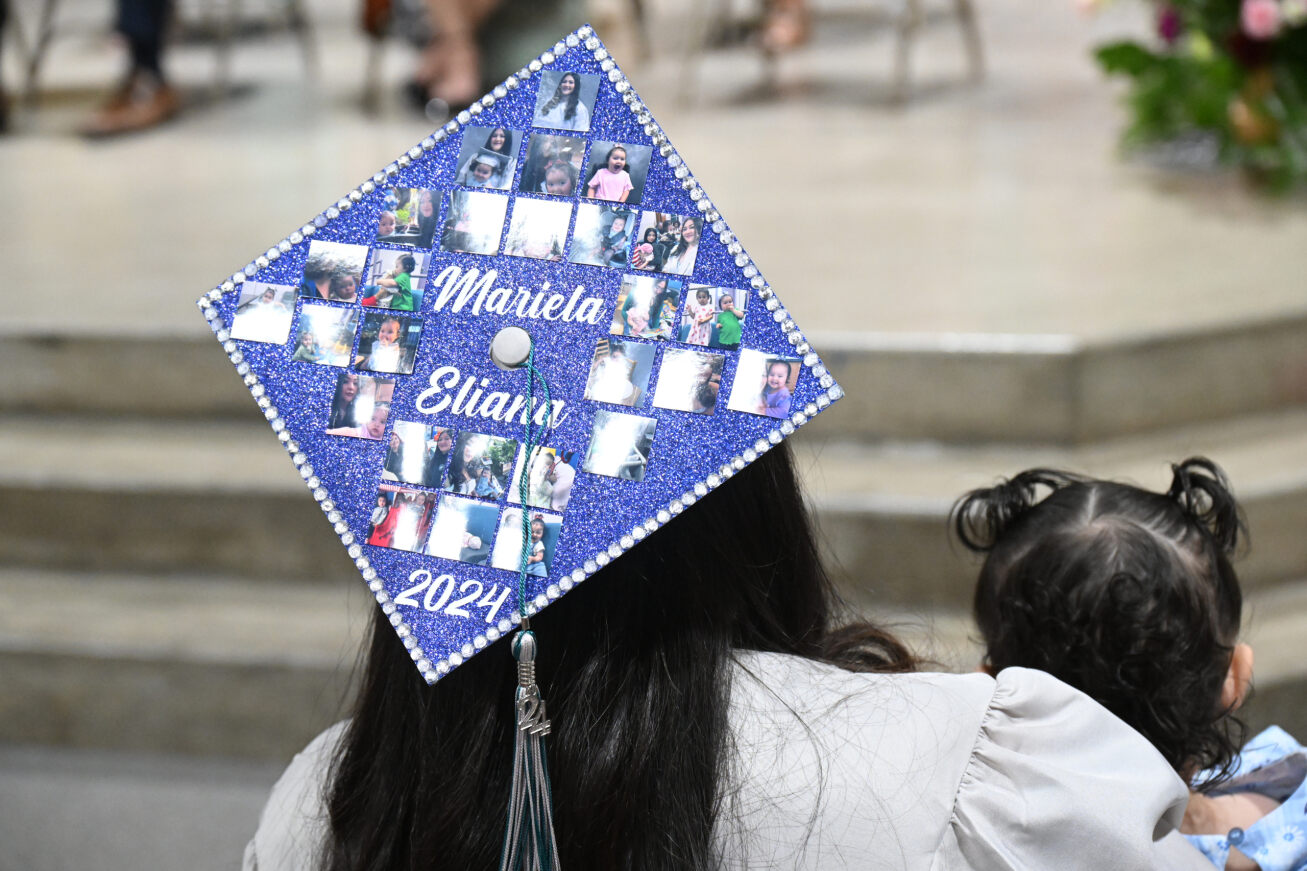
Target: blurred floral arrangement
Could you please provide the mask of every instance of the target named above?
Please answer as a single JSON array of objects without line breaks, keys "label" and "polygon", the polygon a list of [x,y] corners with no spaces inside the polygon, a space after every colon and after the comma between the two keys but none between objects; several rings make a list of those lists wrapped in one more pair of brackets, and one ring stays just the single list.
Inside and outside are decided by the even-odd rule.
[{"label": "blurred floral arrangement", "polygon": [[[1094,54],[1105,72],[1130,79],[1128,101],[1133,117],[1122,138],[1127,147],[1179,141],[1199,134],[1215,140],[1224,159],[1244,168],[1258,181],[1274,189],[1287,190],[1307,182],[1307,0],[1150,0],[1156,22],[1156,38],[1150,46],[1131,40],[1101,45]],[[1088,0],[1087,5],[1098,6],[1103,0]]]}]

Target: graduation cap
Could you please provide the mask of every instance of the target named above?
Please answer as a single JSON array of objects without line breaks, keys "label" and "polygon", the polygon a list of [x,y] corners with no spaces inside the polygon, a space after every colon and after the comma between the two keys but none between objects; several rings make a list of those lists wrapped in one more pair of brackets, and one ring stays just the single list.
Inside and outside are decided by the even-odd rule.
[{"label": "graduation cap", "polygon": [[[426,680],[433,683],[649,536],[824,409],[843,394],[687,164],[591,29],[581,27],[204,295],[197,304],[278,438]],[[544,71],[569,71],[594,81],[589,130],[568,136],[653,148],[640,206],[621,210],[640,229],[676,230],[655,259],[609,250],[612,204],[539,192],[462,190],[456,180],[462,137],[483,143],[488,128],[511,128],[522,152],[537,116],[538,88]],[[497,366],[489,351],[496,335],[509,326],[525,330],[550,404],[522,372]],[[376,234],[379,215],[398,203],[409,221],[436,224],[429,248],[397,247]],[[739,326],[739,343],[721,343],[718,311],[707,311],[696,292],[701,285],[727,292],[754,313]],[[673,315],[672,328],[650,339],[622,335],[628,322],[656,323]],[[522,524],[528,524],[529,580],[522,598],[516,580]],[[662,310],[638,311],[626,301],[631,284],[649,285],[638,299]],[[417,270],[404,273],[399,253],[415,255]],[[525,453],[528,423],[536,428],[532,454]],[[523,241],[508,248],[514,227],[523,228]],[[518,176],[532,168],[517,159]]]},{"label": "graduation cap", "polygon": [[[197,301],[201,311],[330,524],[425,680],[433,684],[666,525],[843,395],[832,377],[675,147],[589,26],[568,35],[448,122],[249,262]],[[565,135],[592,149],[597,141],[652,149],[638,206],[600,202],[551,187],[529,157],[531,135]],[[483,150],[496,127],[512,131],[517,154],[494,159],[516,175],[504,190],[471,189],[459,180],[464,136]],[[567,72],[580,79],[577,107],[540,90]],[[400,242],[377,232],[383,211],[411,230]],[[721,317],[715,301],[727,290],[748,318]],[[655,251],[631,250],[650,227],[660,235]],[[534,639],[518,634],[514,653],[529,660]],[[570,148],[564,155],[584,168],[586,156]],[[612,233],[617,211],[626,223],[623,234]]]},{"label": "graduation cap", "polygon": [[[433,683],[649,536],[840,397],[842,392],[674,146],[590,28],[581,27],[203,296],[198,306],[319,505],[426,680]],[[462,136],[484,142],[487,127],[548,133],[533,125],[543,71],[569,71],[597,81],[584,138],[653,148],[641,203],[625,213],[641,228],[679,229],[655,259],[607,250],[610,204],[540,192],[463,190],[455,180]],[[548,407],[523,372],[500,368],[490,356],[492,340],[508,326],[525,330],[550,398]],[[398,248],[377,235],[378,216],[398,202],[413,223],[425,218],[439,227],[428,249]],[[699,286],[724,289],[755,313],[740,325],[739,343],[723,343],[716,311],[705,311]],[[622,335],[628,322],[657,323],[673,312],[671,329],[650,339]],[[514,578],[524,521],[531,552],[525,598]],[[637,304],[652,300],[662,311],[634,311],[626,289],[633,283],[648,285]],[[524,241],[505,253],[515,225],[524,228]],[[526,451],[528,423],[538,431],[531,456]]]}]

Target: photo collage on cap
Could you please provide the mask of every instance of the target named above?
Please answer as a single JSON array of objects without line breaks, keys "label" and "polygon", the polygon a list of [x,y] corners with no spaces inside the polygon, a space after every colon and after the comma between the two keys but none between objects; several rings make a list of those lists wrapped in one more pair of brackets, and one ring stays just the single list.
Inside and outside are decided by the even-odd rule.
[{"label": "photo collage on cap", "polygon": [[[653,145],[591,135],[601,76],[549,69],[540,74],[530,127],[463,124],[451,173],[428,187],[378,187],[368,245],[312,239],[296,286],[244,283],[231,328],[233,338],[284,345],[289,364],[339,368],[330,400],[321,402],[322,435],[386,444],[362,544],[517,572],[525,547],[528,575],[549,578],[574,484],[590,475],[641,483],[657,460],[656,440],[662,411],[719,417],[731,412],[786,419],[800,374],[800,360],[743,346],[750,290],[695,282],[704,217],[667,208],[649,182],[656,158]],[[415,372],[423,330],[424,303],[436,262],[451,255],[514,258],[590,267],[612,277],[618,292],[582,355],[588,368],[581,399],[597,405],[586,444],[543,444],[527,455],[525,443],[453,419],[397,420],[390,414],[398,385]]]}]

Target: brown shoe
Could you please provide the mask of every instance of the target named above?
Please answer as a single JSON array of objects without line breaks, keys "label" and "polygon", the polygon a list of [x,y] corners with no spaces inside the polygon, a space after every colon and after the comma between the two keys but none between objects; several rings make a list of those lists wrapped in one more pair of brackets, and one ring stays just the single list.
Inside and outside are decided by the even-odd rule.
[{"label": "brown shoe", "polygon": [[81,131],[89,137],[103,137],[147,129],[159,125],[174,116],[179,110],[179,101],[175,91],[166,84],[138,82],[117,94],[91,118]]}]

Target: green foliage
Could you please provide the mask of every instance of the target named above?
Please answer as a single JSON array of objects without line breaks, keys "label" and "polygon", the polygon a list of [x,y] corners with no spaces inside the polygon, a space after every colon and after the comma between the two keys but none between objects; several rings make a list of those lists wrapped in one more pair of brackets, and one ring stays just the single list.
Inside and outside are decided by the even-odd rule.
[{"label": "green foliage", "polygon": [[1187,0],[1173,4],[1185,24],[1185,34],[1174,44],[1152,48],[1131,40],[1102,45],[1095,50],[1095,58],[1106,73],[1129,80],[1126,102],[1132,117],[1121,138],[1126,148],[1170,141],[1198,130],[1216,136],[1225,160],[1246,170],[1250,176],[1274,190],[1287,190],[1307,183],[1307,26],[1286,30],[1271,43],[1252,43],[1238,36],[1238,3],[1231,0]]},{"label": "green foliage", "polygon": [[508,439],[500,440],[492,440],[490,447],[485,453],[486,457],[499,468],[511,472],[517,451],[517,441]]},{"label": "green foliage", "polygon": [[1132,81],[1127,100],[1134,117],[1124,135],[1125,145],[1130,146],[1169,140],[1193,130],[1216,132],[1224,143],[1228,142],[1228,104],[1239,88],[1243,76],[1229,57],[1216,54],[1204,59],[1190,54],[1156,53],[1135,42],[1119,42],[1100,47],[1096,52],[1097,59],[1106,72],[1127,77]]}]

